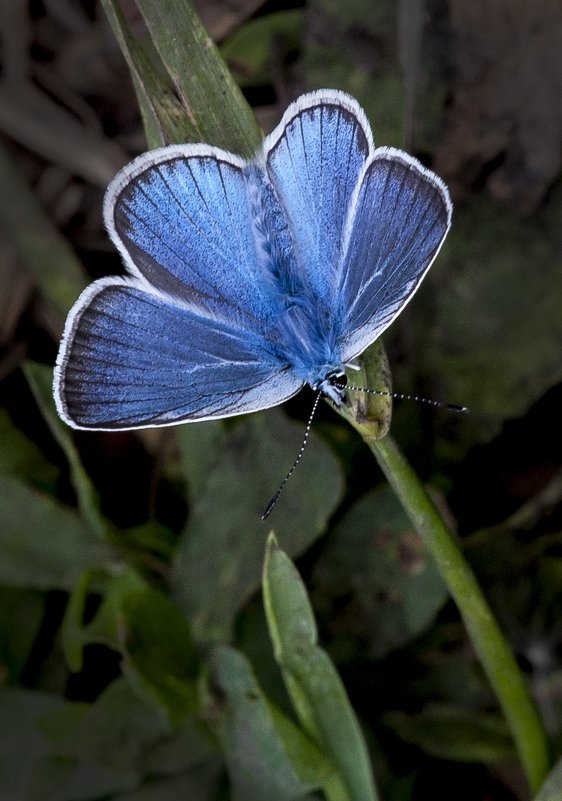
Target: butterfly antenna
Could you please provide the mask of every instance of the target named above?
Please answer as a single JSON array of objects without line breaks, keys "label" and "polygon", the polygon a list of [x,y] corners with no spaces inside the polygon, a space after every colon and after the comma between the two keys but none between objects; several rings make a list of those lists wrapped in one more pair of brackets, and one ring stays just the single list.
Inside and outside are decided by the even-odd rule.
[{"label": "butterfly antenna", "polygon": [[276,504],[287,482],[293,474],[303,455],[307,444],[312,424],[322,392],[318,392],[313,405],[305,431],[301,447],[291,467],[267,505],[267,506],[261,517],[262,520],[266,520]]},{"label": "butterfly antenna", "polygon": [[429,405],[435,408],[439,408],[458,413],[466,413],[469,411],[468,407],[427,398],[416,395],[372,389],[358,386],[338,384],[334,384],[338,388],[378,395],[389,396],[401,400],[411,400]]}]

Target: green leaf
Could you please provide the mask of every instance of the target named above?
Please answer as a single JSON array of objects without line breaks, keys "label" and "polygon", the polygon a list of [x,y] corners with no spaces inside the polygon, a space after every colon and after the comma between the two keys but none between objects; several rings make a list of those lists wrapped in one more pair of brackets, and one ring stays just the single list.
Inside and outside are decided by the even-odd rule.
[{"label": "green leaf", "polygon": [[275,705],[269,703],[269,713],[285,751],[303,784],[316,788],[324,786],[334,777],[335,771],[334,765],[305,732],[294,723],[292,719],[283,714]]},{"label": "green leaf", "polygon": [[[280,410],[271,410],[258,415],[246,416],[230,427],[221,444],[213,453],[214,460],[200,489],[185,530],[179,540],[171,579],[175,598],[192,622],[194,639],[201,642],[223,642],[230,637],[233,622],[238,612],[260,585],[264,526],[260,518],[267,501],[295,457],[302,440],[303,427],[289,422]],[[334,457],[313,433],[298,473],[287,487],[269,521],[275,526],[288,552],[295,555],[303,552],[323,531],[338,502],[341,490],[340,469]]]},{"label": "green leaf", "polygon": [[153,41],[196,134],[194,139],[219,146],[247,157],[253,156],[261,140],[261,135],[254,115],[228,70],[217,49],[202,25],[189,0],[176,0],[172,3],[159,0],[137,0]]},{"label": "green leaf", "polygon": [[104,599],[95,617],[87,626],[82,623],[89,580],[86,575],[69,601],[64,623],[64,643],[74,671],[81,667],[81,651],[87,643],[102,642],[119,651],[124,657],[123,667],[124,675],[139,694],[166,714],[171,724],[176,725],[198,706],[196,685],[199,663],[185,618],[178,608],[163,594],[146,586],[133,570],[127,570],[109,579],[104,590]]},{"label": "green leaf", "polygon": [[[319,782],[305,782],[297,774],[289,758],[283,741],[280,737],[269,707],[245,657],[233,649],[224,646],[215,648],[212,653],[210,663],[211,682],[216,695],[215,728],[222,745],[228,767],[232,789],[232,798],[236,801],[252,798],[266,798],[272,801],[287,801],[298,798],[311,789],[319,786]],[[294,740],[294,751],[298,751],[297,744],[304,749],[300,756],[303,761],[305,754],[313,760],[307,771],[310,777],[313,763],[324,776],[330,770],[315,746],[292,725],[290,734],[287,727],[292,724],[287,721],[283,734]]]},{"label": "green leaf", "polygon": [[[165,573],[168,560],[173,552],[176,536],[171,529],[155,520],[151,519],[137,526],[121,530],[118,535],[120,545],[130,553],[131,560],[138,555],[138,562],[143,565],[149,565]],[[158,558],[162,558],[162,562],[157,562]],[[147,555],[147,551],[152,552]]]},{"label": "green leaf", "polygon": [[504,720],[498,715],[473,711],[442,705],[431,705],[415,716],[399,712],[391,712],[384,716],[387,723],[404,741],[417,745],[428,754],[442,759],[460,762],[495,762],[515,759],[516,753],[509,730]]},{"label": "green leaf", "polygon": [[390,651],[407,643],[425,630],[448,598],[448,592],[433,559],[390,488],[384,487],[364,495],[344,516],[332,532],[327,546],[316,565],[314,579],[319,602],[328,610],[338,609],[338,614],[329,621],[340,649],[357,650],[357,639],[365,643],[369,658],[380,658]]},{"label": "green leaf", "polygon": [[[62,626],[62,644],[69,667],[74,673],[83,669],[83,651],[85,646],[94,643],[101,643],[122,652],[125,632],[120,628],[123,614],[122,609],[127,596],[144,592],[146,585],[144,581],[133,569],[122,567],[113,574],[97,573],[87,570],[80,576],[73,589],[68,600]],[[93,619],[86,626],[84,620],[89,593],[95,591],[102,595],[103,599]]]},{"label": "green leaf", "polygon": [[96,798],[111,797],[116,793],[129,789],[136,783],[136,776],[124,771],[105,768],[90,761],[65,758],[54,753],[48,734],[43,731],[43,721],[59,719],[64,726],[69,710],[71,719],[78,720],[83,711],[83,705],[75,705],[46,694],[32,691],[1,688],[0,693],[0,769],[2,798],[15,801],[85,801]]},{"label": "green leaf", "polygon": [[39,718],[46,713],[63,706],[64,702],[52,696],[43,693],[11,688],[0,688],[0,775],[2,779],[2,792],[5,798],[11,801],[29,801],[29,796],[27,791],[30,773],[35,765],[49,753],[48,744],[38,725]]},{"label": "green leaf", "polygon": [[84,525],[76,513],[44,494],[27,486],[17,479],[0,474],[0,548],[2,555],[0,562],[0,582],[10,586],[43,589],[71,589],[80,573],[85,569],[98,567],[111,563],[113,554],[110,548],[101,544]]},{"label": "green leaf", "polygon": [[[40,728],[49,744],[53,757],[50,764],[65,764],[71,767],[81,764],[95,766],[96,771],[119,775],[135,788],[140,784],[148,791],[159,792],[188,780],[196,798],[207,797],[206,787],[215,787],[222,762],[210,732],[192,717],[186,719],[179,728],[172,731],[166,715],[152,704],[148,704],[134,692],[125,679],[121,678],[113,682],[93,704],[67,704],[43,715],[40,720]],[[157,776],[162,778],[158,781],[150,780]]]},{"label": "green leaf", "polygon": [[52,392],[53,378],[52,368],[29,361],[24,364],[24,372],[34,395],[35,399],[52,434],[63,450],[69,462],[71,478],[78,500],[78,504],[82,518],[94,534],[102,540],[105,536],[107,525],[102,516],[99,507],[99,499],[92,483],[83,466],[71,435],[69,427],[61,421],[56,410]]},{"label": "green leaf", "polygon": [[27,483],[46,489],[55,487],[59,474],[59,469],[46,459],[41,449],[12,423],[5,409],[0,409],[0,441],[3,445],[0,449],[0,472],[22,479]]},{"label": "green leaf", "polygon": [[168,142],[204,141],[247,156],[253,155],[262,139],[254,116],[229,73],[214,44],[205,31],[188,0],[177,0],[173,3],[156,0],[137,0],[161,63],[156,65],[147,45],[136,40],[115,0],[102,0],[104,8],[130,67],[144,120],[149,146],[154,147]]},{"label": "green leaf", "polygon": [[150,43],[141,43],[135,38],[117,0],[102,0],[102,5],[131,72],[132,78],[143,120],[148,146],[154,148],[170,142],[189,141],[189,134],[192,128],[181,105],[175,96],[169,78],[156,65],[157,57]]},{"label": "green leaf", "polygon": [[43,619],[45,608],[45,596],[40,592],[10,587],[0,587],[0,662],[2,673],[2,682],[6,684],[15,683],[19,677],[30,656]]},{"label": "green leaf", "polygon": [[76,731],[80,727],[92,704],[74,701],[53,706],[37,719],[37,727],[49,744],[50,751],[57,756],[72,760],[76,759],[83,753],[80,740],[76,735]]},{"label": "green leaf", "polygon": [[152,744],[149,751],[145,751],[144,764],[147,774],[160,775],[179,773],[184,773],[192,771],[201,765],[214,766],[223,770],[224,766],[215,737],[199,715],[195,714],[187,717],[178,727]]},{"label": "green leaf", "polygon": [[236,30],[221,46],[220,51],[240,86],[262,86],[273,82],[274,77],[272,73],[279,56],[280,51],[288,53],[293,52],[300,48],[304,33],[304,11],[300,8],[265,14],[247,21]]},{"label": "green leaf", "polygon": [[284,684],[283,679],[273,652],[264,609],[261,594],[255,597],[244,608],[236,620],[236,646],[249,660],[258,682],[269,702],[289,714],[291,710],[291,703]]},{"label": "green leaf", "polygon": [[124,671],[129,680],[150,699],[165,710],[171,723],[176,725],[198,706],[196,683],[198,663],[185,617],[169,599],[155,590],[149,589],[127,596],[123,605],[122,623],[126,630]]},{"label": "green leaf", "polygon": [[94,704],[74,704],[55,709],[41,718],[41,729],[49,741],[53,751],[57,756],[72,760],[84,759],[106,767],[136,773],[142,768],[148,749],[169,734],[169,725],[165,717],[135,694],[124,679],[120,678],[113,682],[98,698]]},{"label": "green leaf", "polygon": [[562,331],[562,285],[559,268],[559,255],[562,245],[559,222],[562,211],[562,192],[559,187],[551,193],[542,212],[523,224],[505,207],[483,199],[464,204],[455,212],[452,231],[438,265],[420,291],[415,309],[417,322],[415,340],[424,344],[413,358],[424,374],[438,377],[443,398],[460,399],[472,412],[463,422],[464,449],[476,439],[487,440],[497,433],[505,419],[521,416],[550,387],[561,381],[562,364],[558,354]]},{"label": "green leaf", "polygon": [[562,758],[556,762],[554,767],[547,777],[535,798],[534,801],[559,801],[562,796]]},{"label": "green leaf", "polygon": [[79,672],[83,667],[83,650],[86,645],[101,642],[110,646],[118,642],[118,624],[121,600],[126,592],[144,589],[145,585],[133,570],[126,570],[112,579],[101,573],[96,588],[99,591],[103,589],[103,601],[89,625],[83,625],[88,596],[94,577],[98,578],[94,572],[84,571],[79,577],[71,591],[66,607],[61,630],[62,645],[70,671]]},{"label": "green leaf", "polygon": [[187,482],[188,496],[191,503],[195,503],[203,492],[210,473],[216,464],[216,454],[221,451],[227,434],[224,422],[220,420],[203,422],[193,425],[182,425],[176,429],[178,444],[180,450],[181,466],[182,472]]},{"label": "green leaf", "polygon": [[264,569],[264,603],[276,658],[282,670],[287,687],[296,711],[305,729],[328,755],[338,770],[339,782],[329,781],[326,786],[326,793],[332,792],[334,797],[348,798],[352,801],[366,801],[377,798],[367,751],[364,739],[342,683],[326,653],[317,646],[316,626],[304,584],[291,561],[278,547],[274,538],[270,535]]},{"label": "green leaf", "polygon": [[37,762],[27,779],[27,785],[24,801],[43,801],[47,798],[51,801],[90,801],[94,799],[110,797],[112,798],[135,787],[137,783],[137,776],[84,761],[77,762],[54,756],[48,756]]}]

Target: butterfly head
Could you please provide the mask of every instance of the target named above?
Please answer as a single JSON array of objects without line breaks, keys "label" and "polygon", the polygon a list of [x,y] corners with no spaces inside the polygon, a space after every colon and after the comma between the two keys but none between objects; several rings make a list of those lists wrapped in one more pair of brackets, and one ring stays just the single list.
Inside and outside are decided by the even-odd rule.
[{"label": "butterfly head", "polygon": [[333,372],[325,378],[313,385],[313,389],[319,390],[324,395],[330,399],[337,407],[341,406],[346,400],[346,376],[342,370],[337,372]]}]

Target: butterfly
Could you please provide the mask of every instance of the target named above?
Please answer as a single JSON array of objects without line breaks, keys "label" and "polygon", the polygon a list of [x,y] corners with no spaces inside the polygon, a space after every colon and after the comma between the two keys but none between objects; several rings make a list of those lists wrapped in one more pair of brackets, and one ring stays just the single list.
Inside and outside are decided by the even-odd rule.
[{"label": "butterfly", "polygon": [[95,280],[78,298],[67,319],[55,368],[54,393],[59,415],[73,428],[110,430],[142,428],[213,419],[265,409],[284,402],[307,384],[339,405],[345,401],[344,369],[382,334],[411,299],[436,256],[450,227],[452,206],[446,186],[441,179],[403,151],[390,147],[375,148],[369,122],[356,100],[339,90],[322,90],[305,94],[292,103],[251,161],[207,144],[170,145],[142,154],[117,174],[106,191],[103,214],[109,235],[121,254],[128,275]]}]

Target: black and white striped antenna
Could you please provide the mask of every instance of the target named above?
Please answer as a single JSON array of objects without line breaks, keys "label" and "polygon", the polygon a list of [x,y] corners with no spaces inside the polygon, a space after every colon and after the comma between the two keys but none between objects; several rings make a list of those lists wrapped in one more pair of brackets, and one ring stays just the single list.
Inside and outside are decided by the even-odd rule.
[{"label": "black and white striped antenna", "polygon": [[308,440],[312,424],[322,393],[319,391],[316,396],[306,427],[301,447],[292,465],[267,505],[261,517],[262,520],[266,520],[270,514],[274,507],[287,482],[295,470],[301,459],[304,453]]},{"label": "black and white striped antenna", "polygon": [[335,388],[348,390],[383,396],[388,396],[400,400],[410,400],[429,405],[435,408],[439,408],[458,413],[468,413],[468,407],[432,399],[412,394],[406,394],[392,391],[372,389],[348,384],[338,383],[334,383]]},{"label": "black and white striped antenna", "polygon": [[[333,382],[333,386],[339,389],[390,397],[401,400],[410,400],[457,413],[465,413],[469,411],[467,407],[456,404],[435,400],[416,395],[384,390],[379,390],[341,383]],[[293,463],[266,507],[261,517],[265,521],[271,513],[286,485],[302,458],[308,441],[312,424],[322,393],[320,390],[316,396],[306,427],[301,447]]]}]

